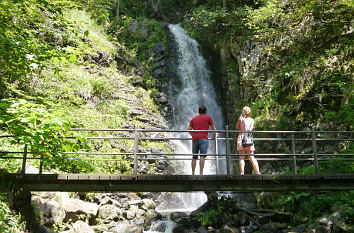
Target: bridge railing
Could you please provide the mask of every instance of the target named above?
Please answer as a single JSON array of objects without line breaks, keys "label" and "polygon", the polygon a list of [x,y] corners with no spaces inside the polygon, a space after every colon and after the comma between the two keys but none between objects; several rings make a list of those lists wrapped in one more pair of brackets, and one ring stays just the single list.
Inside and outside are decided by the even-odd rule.
[{"label": "bridge railing", "polygon": [[[237,133],[248,131],[229,130],[227,126],[225,130],[176,130],[154,129],[138,129],[135,125],[135,129],[72,129],[72,131],[87,132],[101,132],[117,134],[123,134],[119,136],[87,136],[86,140],[134,140],[133,149],[129,152],[105,152],[83,151],[64,152],[67,156],[74,155],[83,155],[98,156],[95,158],[84,158],[71,157],[65,158],[71,160],[98,161],[111,161],[115,162],[124,161],[131,161],[133,164],[132,174],[137,175],[139,161],[150,160],[191,160],[193,153],[161,153],[139,152],[139,143],[145,140],[170,142],[177,141],[191,141],[190,132],[198,132],[219,133],[214,137],[210,137],[209,140],[213,141],[214,147],[208,149],[214,153],[208,153],[207,160],[215,160],[216,174],[219,174],[219,161],[225,161],[226,165],[226,174],[231,176],[232,162],[237,161],[240,154],[231,152],[232,144],[236,149]],[[316,174],[319,174],[319,161],[337,160],[340,161],[354,161],[354,154],[325,153],[319,150],[319,143],[335,142],[335,144],[353,142],[352,137],[353,131],[316,131],[313,129],[309,131],[252,131],[253,135],[276,135],[276,137],[254,137],[255,144],[263,142],[283,142],[291,147],[288,153],[255,153],[254,156],[261,161],[288,161],[292,162],[292,169],[294,174],[297,174],[297,163],[301,161],[313,161]],[[41,175],[43,171],[43,160],[45,159],[41,153],[28,151],[28,147],[26,144],[23,151],[4,151],[0,149],[0,159],[22,159],[22,167],[21,172],[25,174],[26,164],[27,160],[40,160],[39,171]],[[109,156],[122,156],[125,158],[99,158],[104,155]],[[301,152],[297,152],[299,149],[299,142],[301,142]],[[0,136],[0,138],[7,138],[13,136]],[[308,151],[310,147],[310,151],[304,152],[305,147]],[[286,151],[286,149],[277,149],[281,151]],[[68,137],[68,139],[76,139],[73,137]],[[23,156],[10,156],[14,154]],[[42,156],[34,156],[30,157],[29,155],[38,155]]]}]

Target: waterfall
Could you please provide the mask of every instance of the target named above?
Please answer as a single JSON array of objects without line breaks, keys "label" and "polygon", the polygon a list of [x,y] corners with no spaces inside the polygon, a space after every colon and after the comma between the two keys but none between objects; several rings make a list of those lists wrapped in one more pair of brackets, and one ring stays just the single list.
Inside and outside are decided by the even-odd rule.
[{"label": "waterfall", "polygon": [[[179,130],[186,130],[192,118],[198,115],[198,110],[199,106],[204,105],[207,109],[207,114],[212,117],[216,129],[224,129],[224,118],[221,105],[219,99],[212,81],[211,74],[203,57],[199,51],[199,45],[196,40],[192,39],[180,25],[169,25],[172,48],[171,62],[170,66],[172,71],[169,78],[169,97],[173,112],[173,128]],[[189,208],[195,209],[201,205],[207,200],[204,193],[192,194],[181,194],[186,206]],[[176,153],[181,154],[192,154],[192,144],[191,140],[175,141],[176,147]],[[214,156],[208,156],[205,164],[204,171],[204,175],[215,174],[216,170]],[[183,169],[183,174],[191,174],[191,160],[185,160],[180,165]],[[215,145],[214,141],[209,141],[209,154],[215,154]],[[190,138],[189,133],[176,133],[174,137]],[[225,147],[225,142],[218,143],[220,153],[224,153]],[[199,174],[199,160],[196,167],[196,174]],[[219,170],[224,170],[221,165],[221,169],[219,165]],[[184,159],[192,157],[183,156]],[[212,137],[211,132],[208,137]]]},{"label": "waterfall", "polygon": [[[206,106],[208,115],[212,117],[216,129],[225,129],[223,113],[219,98],[214,87],[209,69],[207,67],[206,62],[198,50],[199,44],[187,34],[181,26],[177,25],[168,25],[173,38],[174,44],[174,55],[173,59],[174,73],[170,74],[169,96],[173,111],[173,124],[174,129],[183,130],[187,129],[192,118],[198,115],[198,108],[202,105]],[[204,174],[215,174],[215,165],[214,161],[215,157],[209,156],[204,169]],[[180,141],[177,147],[178,153],[191,153],[191,141]],[[213,141],[209,141],[209,153],[215,153],[215,146]],[[225,147],[225,143],[219,141],[219,153],[224,153]],[[191,174],[191,167],[189,162],[184,167],[185,174]],[[188,133],[175,135],[181,137],[190,137]],[[225,171],[224,165],[218,168],[221,172]],[[197,163],[196,174],[200,171]],[[213,136],[209,132],[209,137]]]},{"label": "waterfall", "polygon": [[[178,130],[187,130],[191,119],[199,114],[198,109],[200,105],[204,105],[207,109],[207,114],[212,117],[216,129],[225,129],[224,118],[220,101],[212,81],[211,74],[204,59],[199,51],[197,41],[188,36],[181,26],[177,25],[169,25],[170,32],[169,37],[170,46],[169,50],[170,56],[170,60],[168,65],[169,75],[169,101],[173,109],[172,118],[172,128]],[[160,212],[170,213],[179,211],[188,213],[196,209],[208,200],[206,196],[203,192],[195,192],[193,193],[170,193],[164,195],[164,201],[156,208]],[[192,154],[192,144],[191,140],[181,140],[175,142],[175,153],[180,154]],[[204,168],[204,175],[210,175],[216,173],[214,156],[208,156]],[[182,169],[183,174],[191,174],[191,160],[186,160],[179,164]],[[226,174],[225,162],[219,161],[219,174]],[[218,145],[220,154],[225,154],[225,141],[219,141]],[[215,154],[215,146],[214,141],[209,141],[209,147],[208,154]],[[172,137],[188,138],[192,137],[187,133],[176,133]],[[196,167],[196,174],[199,174],[199,160]],[[178,158],[191,159],[191,156],[182,156]],[[213,135],[209,133],[209,139]]]}]

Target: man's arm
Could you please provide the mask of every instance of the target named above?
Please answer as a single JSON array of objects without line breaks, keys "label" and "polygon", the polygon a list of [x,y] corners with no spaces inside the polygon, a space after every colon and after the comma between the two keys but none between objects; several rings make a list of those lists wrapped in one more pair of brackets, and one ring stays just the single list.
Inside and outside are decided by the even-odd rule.
[{"label": "man's arm", "polygon": [[[188,130],[192,130],[192,127],[190,126],[189,125]],[[189,132],[190,135],[193,136],[192,133],[193,132]]]},{"label": "man's arm", "polygon": [[[215,126],[213,125],[209,126],[212,128],[210,129],[216,130]],[[214,134],[215,137],[217,134],[217,132],[212,133]]]}]

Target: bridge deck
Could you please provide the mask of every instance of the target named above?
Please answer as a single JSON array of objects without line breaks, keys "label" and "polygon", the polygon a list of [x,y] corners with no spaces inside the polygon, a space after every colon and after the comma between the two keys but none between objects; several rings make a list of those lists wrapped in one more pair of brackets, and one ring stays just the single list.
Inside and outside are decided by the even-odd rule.
[{"label": "bridge deck", "polygon": [[21,188],[30,191],[57,191],[80,192],[112,192],[116,191],[127,192],[178,192],[201,191],[237,191],[241,192],[258,191],[317,191],[332,190],[336,191],[343,190],[354,190],[354,174],[332,174],[310,175],[246,175],[242,176],[238,175],[233,176],[221,175],[205,175],[201,176],[181,175],[120,175],[98,174],[44,174],[40,175],[34,174],[0,174],[0,192],[4,192]]}]

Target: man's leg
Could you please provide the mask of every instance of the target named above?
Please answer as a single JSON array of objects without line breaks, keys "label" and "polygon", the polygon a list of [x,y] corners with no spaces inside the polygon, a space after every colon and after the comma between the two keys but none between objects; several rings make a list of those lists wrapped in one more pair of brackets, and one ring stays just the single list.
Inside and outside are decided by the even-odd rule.
[{"label": "man's leg", "polygon": [[192,152],[193,154],[191,166],[192,166],[192,175],[195,175],[195,172],[196,162],[198,158],[199,148],[200,150],[199,140],[195,140],[197,141],[192,141]]},{"label": "man's leg", "polygon": [[205,156],[202,156],[201,154],[200,159],[200,175],[203,175],[203,170],[205,162]]},{"label": "man's leg", "polygon": [[203,171],[205,162],[206,155],[208,150],[208,139],[201,139],[199,140],[200,142],[200,175],[203,175]]},{"label": "man's leg", "polygon": [[192,165],[191,163],[192,169],[192,175],[196,175],[195,174],[196,160],[198,159],[192,159]]}]

